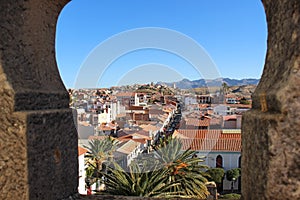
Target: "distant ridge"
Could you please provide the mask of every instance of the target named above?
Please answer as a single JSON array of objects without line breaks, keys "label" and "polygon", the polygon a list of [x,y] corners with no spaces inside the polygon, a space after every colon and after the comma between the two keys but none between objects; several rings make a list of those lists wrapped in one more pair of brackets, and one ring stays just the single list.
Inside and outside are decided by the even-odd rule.
[{"label": "distant ridge", "polygon": [[245,79],[237,79],[223,78],[223,81],[221,78],[217,79],[209,80],[202,79],[196,80],[190,80],[185,78],[180,81],[169,83],[171,82],[158,82],[158,84],[164,84],[172,88],[175,82],[176,87],[182,89],[189,89],[193,88],[206,87],[207,85],[212,86],[220,86],[220,82],[221,83],[225,82],[228,86],[233,86],[252,85],[256,85],[259,83],[260,79],[247,78]]}]

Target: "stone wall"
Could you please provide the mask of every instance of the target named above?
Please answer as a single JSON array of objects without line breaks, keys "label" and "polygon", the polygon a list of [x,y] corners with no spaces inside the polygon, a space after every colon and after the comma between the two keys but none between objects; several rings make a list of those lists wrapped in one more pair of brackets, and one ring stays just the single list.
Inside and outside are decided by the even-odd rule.
[{"label": "stone wall", "polygon": [[[77,163],[77,135],[72,119],[72,113],[68,107],[68,95],[61,81],[56,65],[54,40],[57,16],[68,0],[16,0],[12,1],[0,0],[0,124],[0,199],[64,199],[77,193],[78,168]],[[263,0],[267,18],[269,35],[268,40],[268,50],[262,79],[253,96],[253,109],[243,117],[242,182],[243,199],[300,199],[300,185],[299,178],[300,160],[299,156],[300,110],[299,84],[300,80],[300,36],[300,0]]]},{"label": "stone wall", "polygon": [[253,96],[253,109],[243,116],[242,155],[242,193],[244,199],[270,199],[274,200],[291,199],[300,199],[300,153],[299,149],[300,145],[300,41],[300,0],[263,0],[267,18],[268,26],[268,47],[265,66],[261,80]]},{"label": "stone wall", "polygon": [[69,103],[68,94],[60,78],[56,64],[55,55],[55,31],[57,18],[66,1],[26,0],[16,0],[12,1],[0,0],[0,112],[0,199],[61,199],[77,192],[78,171],[77,158],[77,134],[73,123],[72,112],[68,107]]}]

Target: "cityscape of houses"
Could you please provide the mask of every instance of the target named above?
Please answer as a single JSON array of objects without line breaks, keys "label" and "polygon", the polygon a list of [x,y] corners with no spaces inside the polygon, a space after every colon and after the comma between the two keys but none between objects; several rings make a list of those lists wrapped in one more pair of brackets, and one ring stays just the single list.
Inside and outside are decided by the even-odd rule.
[{"label": "cityscape of houses", "polygon": [[[241,132],[242,114],[251,108],[251,96],[242,96],[222,91],[214,94],[196,94],[191,92],[151,83],[153,84],[143,85],[135,89],[131,88],[126,89],[119,87],[96,89],[87,89],[69,90],[70,96],[70,106],[73,110],[74,116],[74,122],[78,131],[79,181],[79,193],[83,194],[87,193],[84,156],[88,151],[84,148],[89,145],[89,141],[96,140],[101,140],[109,136],[115,138],[118,142],[117,148],[113,155],[115,160],[124,168],[128,167],[133,160],[140,156],[148,153],[153,150],[153,146],[161,137],[170,136],[181,139],[182,145],[182,151],[189,149],[194,150],[198,156],[204,158],[204,164],[212,168],[222,168],[226,171],[232,169],[241,167]],[[222,184],[217,188],[222,191],[231,190],[240,191],[241,185],[240,179],[233,182],[223,179]],[[97,185],[93,185],[94,189]]]}]

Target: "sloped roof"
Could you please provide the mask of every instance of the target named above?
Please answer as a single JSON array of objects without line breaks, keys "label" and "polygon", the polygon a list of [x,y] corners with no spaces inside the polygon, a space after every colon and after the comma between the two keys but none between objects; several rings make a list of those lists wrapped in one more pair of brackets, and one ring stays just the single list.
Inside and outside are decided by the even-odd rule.
[{"label": "sloped roof", "polygon": [[240,152],[241,150],[241,139],[233,138],[228,139],[224,138],[212,139],[210,138],[206,139],[200,138],[202,139],[196,138],[192,139],[181,139],[183,145],[182,149],[185,150],[189,148],[192,150],[199,151],[219,151]]},{"label": "sloped roof", "polygon": [[119,152],[126,154],[129,154],[135,150],[137,146],[141,144],[142,143],[137,142],[133,140],[128,140],[126,143],[119,147],[116,151]]},{"label": "sloped roof", "polygon": [[117,139],[121,141],[128,138],[131,139],[138,139],[151,140],[151,138],[149,136],[141,134],[135,133],[131,134],[125,135],[124,136],[117,138]]},{"label": "sloped roof", "polygon": [[203,130],[193,129],[178,129],[178,134],[180,134],[190,139],[195,138],[201,139],[208,138],[214,139],[215,138],[232,138],[241,139],[240,129],[229,129],[232,131],[228,131],[225,129],[222,130],[218,129]]},{"label": "sloped roof", "polygon": [[128,97],[135,96],[135,93],[131,92],[122,92],[118,93],[114,96],[121,97]]},{"label": "sloped roof", "polygon": [[189,139],[189,138],[185,136],[182,134],[181,134],[176,130],[175,130],[172,135],[173,138],[180,138],[181,140],[181,138],[185,139]]},{"label": "sloped roof", "polygon": [[121,143],[124,143],[130,140],[134,140],[132,141],[138,142],[142,144],[146,144],[147,142],[147,140],[142,138],[138,138],[134,139],[130,138],[123,138],[119,140]]},{"label": "sloped roof", "polygon": [[86,153],[87,151],[88,153],[88,150],[79,146],[78,147],[78,156],[79,156]]},{"label": "sloped roof", "polygon": [[148,131],[141,130],[137,132],[137,134],[149,137],[149,131]]},{"label": "sloped roof", "polygon": [[183,146],[183,150],[190,148],[193,150],[202,151],[229,151],[240,152],[241,150],[241,135],[239,131],[239,130],[232,131],[227,133],[223,133],[222,130],[197,130],[179,129],[176,134],[178,138],[182,141]]},{"label": "sloped roof", "polygon": [[209,126],[210,122],[210,119],[208,118],[201,119],[193,118],[186,118],[185,121],[186,121],[186,125],[193,126]]},{"label": "sloped roof", "polygon": [[146,125],[140,125],[141,128],[145,131],[156,131],[161,130],[159,129],[161,128],[154,125],[148,124]]},{"label": "sloped roof", "polygon": [[130,133],[127,132],[122,129],[123,130],[119,130],[118,133],[118,137],[121,137],[129,135]]},{"label": "sloped roof", "polygon": [[225,121],[232,120],[237,120],[237,115],[226,115],[224,116],[223,117],[224,122]]}]

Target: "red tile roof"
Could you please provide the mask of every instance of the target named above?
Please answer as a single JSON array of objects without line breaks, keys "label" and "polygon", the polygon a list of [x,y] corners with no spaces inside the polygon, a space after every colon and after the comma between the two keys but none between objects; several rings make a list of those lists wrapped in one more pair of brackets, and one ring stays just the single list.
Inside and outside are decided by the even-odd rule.
[{"label": "red tile roof", "polygon": [[135,93],[131,92],[119,92],[121,93],[117,93],[116,96],[119,97],[128,97],[135,96]]},{"label": "red tile roof", "polygon": [[225,121],[232,120],[236,120],[237,119],[237,115],[225,115],[227,116],[223,116],[223,120]]},{"label": "red tile roof", "polygon": [[181,140],[183,145],[182,149],[185,150],[189,148],[192,150],[201,151],[221,151],[240,152],[241,150],[241,139],[233,138],[227,139],[223,138],[213,139],[208,138],[208,139],[202,139],[197,138],[193,139],[182,139],[181,137],[180,141]]},{"label": "red tile roof", "polygon": [[193,150],[202,151],[233,151],[237,152],[241,151],[241,135],[239,130],[232,130],[228,133],[223,133],[222,130],[197,130],[179,129],[178,132],[175,137],[179,137],[183,144],[183,150],[190,148]]},{"label": "red tile roof", "polygon": [[151,138],[150,138],[148,134],[148,136],[146,135],[135,133],[131,134],[130,134],[117,138],[117,139],[121,141],[121,140],[126,139],[138,139],[151,140]]},{"label": "red tile roof", "polygon": [[231,130],[228,134],[225,129],[224,131],[225,132],[224,134],[222,130],[211,129],[209,130],[205,130],[187,129],[178,129],[178,134],[184,135],[183,136],[191,139],[196,138],[201,139],[208,138],[212,139],[219,138],[229,139],[230,138],[237,139],[241,139],[240,129],[235,130]]},{"label": "red tile roof", "polygon": [[187,118],[186,121],[186,125],[189,126],[209,126],[210,122],[210,119],[206,118],[203,119],[203,120],[195,118]]},{"label": "red tile roof", "polygon": [[87,151],[88,153],[88,150],[79,146],[78,147],[78,156],[79,156],[86,153]]},{"label": "red tile roof", "polygon": [[141,143],[142,144],[146,144],[147,142],[147,140],[142,138],[133,139],[131,138],[120,138],[122,139],[117,139],[122,143],[123,143],[131,140],[135,142]]}]

